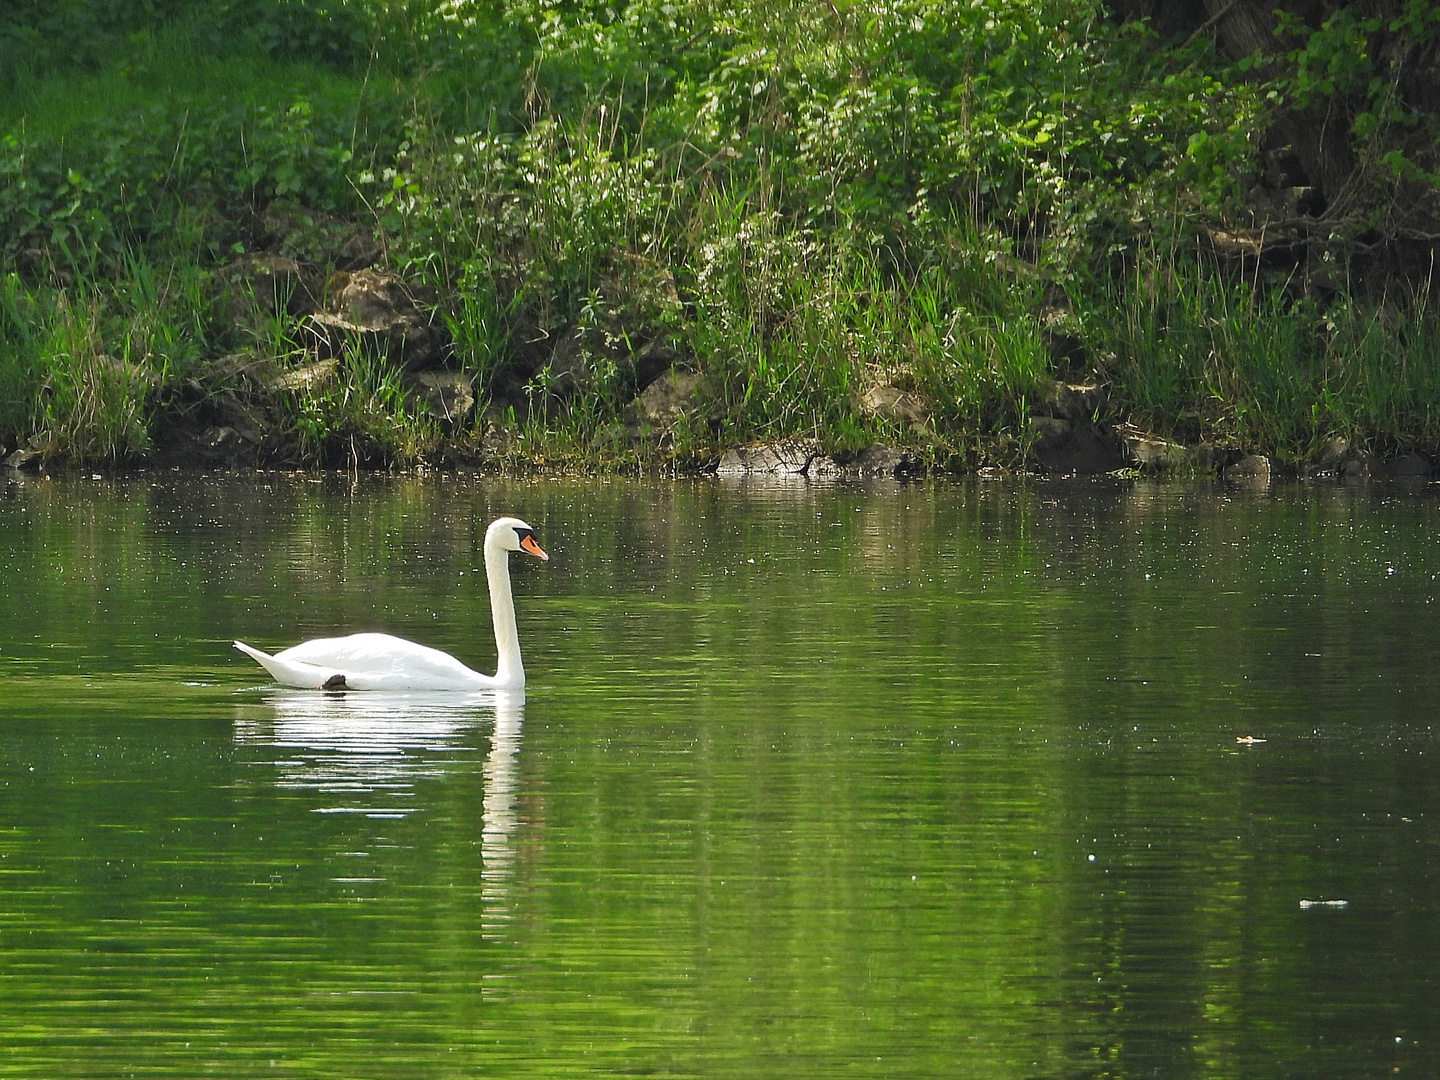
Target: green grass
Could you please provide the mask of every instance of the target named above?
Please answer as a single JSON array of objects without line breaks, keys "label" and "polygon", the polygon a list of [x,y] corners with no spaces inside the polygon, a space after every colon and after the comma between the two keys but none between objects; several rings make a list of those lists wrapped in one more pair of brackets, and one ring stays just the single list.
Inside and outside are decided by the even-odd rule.
[{"label": "green grass", "polygon": [[[48,452],[76,458],[118,460],[150,445],[149,425],[164,386],[189,375],[205,348],[211,305],[196,255],[156,265],[140,251],[128,250],[119,257],[113,275],[83,277],[63,287],[29,286],[13,273],[0,278],[0,429],[35,440]],[[175,244],[182,245],[187,231],[178,222]]]},{"label": "green grass", "polygon": [[336,109],[353,108],[362,93],[363,79],[324,66],[272,58],[257,44],[242,38],[227,45],[217,44],[213,29],[193,20],[178,25],[135,32],[118,44],[102,69],[83,68],[15,78],[7,93],[0,95],[0,125],[37,141],[64,138],[99,121],[145,114],[160,104],[182,110],[188,106],[290,105],[299,95]]},{"label": "green grass", "polygon": [[[0,438],[41,441],[55,456],[125,458],[148,445],[151,425],[205,360],[235,349],[283,359],[300,338],[283,315],[255,336],[225,325],[215,304],[215,270],[254,243],[253,214],[277,197],[380,227],[391,270],[439,289],[454,364],[476,374],[479,391],[509,394],[470,429],[442,431],[404,392],[397,373],[351,349],[336,382],[277,399],[290,459],[312,464],[412,463],[496,427],[502,456],[622,466],[700,461],[733,441],[809,436],[838,451],[891,440],[943,462],[1023,449],[1031,410],[1059,374],[1109,381],[1111,415],[1174,436],[1305,458],[1335,434],[1382,449],[1440,449],[1436,318],[1419,299],[1344,292],[1323,305],[1197,257],[1186,238],[1244,182],[1263,102],[1198,46],[1167,55],[1144,50],[1089,0],[915,5],[887,0],[874,15],[773,3],[718,14],[641,0],[616,8],[325,0],[317,3],[75,0],[63,13],[26,3],[53,42],[0,19]],[[630,401],[656,355],[703,374],[700,408],[665,435],[638,430]],[[880,384],[898,387],[929,403],[923,426],[867,415],[862,396]],[[1042,310],[1058,300],[1081,359],[1055,371]]]},{"label": "green grass", "polygon": [[359,467],[371,468],[392,463],[404,465],[419,461],[439,446],[440,426],[403,387],[399,373],[357,345],[345,350],[336,380],[281,396],[296,453],[305,465],[336,468]]},{"label": "green grass", "polygon": [[1310,299],[1293,299],[1282,286],[1241,278],[1222,266],[1167,256],[1150,257],[1087,314],[1090,335],[1105,359],[1105,369],[1133,421],[1184,440],[1202,440],[1303,460],[1311,459],[1333,435],[1383,451],[1440,449],[1440,325],[1423,295],[1342,298],[1322,308]]}]

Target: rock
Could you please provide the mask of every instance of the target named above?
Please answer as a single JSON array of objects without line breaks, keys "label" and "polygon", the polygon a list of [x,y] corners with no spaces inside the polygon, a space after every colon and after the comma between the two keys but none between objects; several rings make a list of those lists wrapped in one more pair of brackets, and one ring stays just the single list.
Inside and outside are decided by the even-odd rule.
[{"label": "rock", "polygon": [[910,455],[900,449],[882,444],[874,444],[861,451],[847,464],[847,468],[852,469],[862,475],[881,475],[896,476],[911,472],[917,471],[916,463]]},{"label": "rock", "polygon": [[43,454],[38,450],[22,447],[9,454],[4,460],[4,464],[8,469],[38,471],[43,463]]},{"label": "rock", "polygon": [[1332,435],[1326,439],[1307,474],[1314,476],[1341,473],[1349,456],[1350,446],[1347,439],[1339,435]]},{"label": "rock", "polygon": [[410,384],[422,397],[428,411],[436,418],[453,424],[462,422],[470,417],[476,406],[472,375],[465,372],[436,369],[415,373],[409,380]]},{"label": "rock", "polygon": [[447,340],[445,335],[420,305],[432,299],[429,290],[413,288],[394,275],[370,269],[333,274],[326,288],[326,311],[311,314],[303,329],[307,342],[321,357],[341,356],[348,346],[357,346],[366,355],[383,358],[412,372],[438,364]]},{"label": "rock", "polygon": [[1066,419],[1042,415],[1031,416],[1030,425],[1038,449],[1049,443],[1061,441],[1068,438],[1072,425],[1070,421]]},{"label": "rock", "polygon": [[1097,416],[1102,412],[1108,400],[1108,386],[1100,384],[1073,384],[1057,381],[1051,384],[1039,405],[1038,414],[1065,419],[1077,423],[1092,424]]},{"label": "rock", "polygon": [[805,470],[808,477],[823,478],[901,477],[921,474],[924,470],[923,464],[911,452],[883,444],[875,444],[856,452],[840,452],[833,455],[816,455]]},{"label": "rock", "polygon": [[1227,480],[1246,480],[1260,482],[1268,482],[1272,477],[1275,468],[1272,460],[1264,455],[1250,454],[1226,468],[1223,474]]},{"label": "rock", "polygon": [[435,299],[431,290],[410,286],[396,275],[371,269],[363,269],[354,272],[336,271],[326,283],[325,311],[358,326],[378,328],[390,325],[400,320],[428,322],[428,318],[419,305],[432,303]]},{"label": "rock", "polygon": [[339,360],[331,357],[279,373],[266,382],[267,388],[277,391],[296,392],[318,389],[336,380],[338,376]]},{"label": "rock", "polygon": [[724,451],[716,468],[716,476],[728,477],[743,475],[747,472],[745,455],[737,448]]},{"label": "rock", "polygon": [[1387,463],[1385,471],[1390,476],[1396,478],[1428,478],[1432,471],[1429,461],[1420,454],[1411,452],[1403,455]]},{"label": "rock", "polygon": [[[673,368],[678,354],[664,335],[647,340],[642,338],[649,328],[627,325],[616,317],[606,321],[614,328],[601,332],[593,328],[572,327],[553,336],[545,333],[544,338],[554,343],[529,365],[522,363],[520,368],[528,369],[528,378],[539,376],[548,397],[561,401],[595,391],[601,380],[641,390],[649,387]],[[514,393],[499,387],[500,396],[514,399]],[[596,370],[606,373],[597,379]]]},{"label": "rock", "polygon": [[1196,455],[1189,448],[1137,429],[1127,427],[1116,430],[1130,459],[1143,470],[1162,471],[1184,467],[1195,463]]},{"label": "rock", "polygon": [[[674,367],[680,355],[667,336],[662,334],[644,342],[619,364],[624,371],[627,367],[633,375],[635,386],[647,387]],[[638,328],[636,336],[644,332],[648,328]]]},{"label": "rock", "polygon": [[737,476],[758,474],[804,476],[811,462],[818,456],[818,446],[811,441],[792,441],[780,443],[736,448],[725,451],[717,468],[717,476]]},{"label": "rock", "polygon": [[302,317],[316,309],[315,283],[296,260],[284,256],[264,253],[241,256],[219,270],[221,307],[225,318],[233,325],[261,337],[267,336],[275,319],[280,316]]},{"label": "rock", "polygon": [[186,384],[193,390],[203,394],[209,386],[221,385],[243,378],[259,382],[260,374],[268,372],[272,364],[270,359],[252,352],[241,352],[201,361],[194,369]]},{"label": "rock", "polygon": [[263,433],[270,425],[266,418],[250,407],[233,393],[223,392],[212,396],[207,402],[210,417],[214,419],[215,426],[233,429],[240,438],[247,442],[258,445],[263,439]]},{"label": "rock", "polygon": [[281,198],[271,201],[250,223],[255,248],[269,251],[320,267],[333,264],[339,270],[358,270],[374,265],[384,253],[370,229],[359,228],[349,220],[308,207],[293,200]]},{"label": "rock", "polygon": [[241,442],[241,437],[235,429],[227,426],[213,426],[206,429],[200,436],[200,444],[209,450],[222,450]]},{"label": "rock", "polygon": [[642,422],[668,430],[681,415],[694,409],[697,404],[697,392],[703,384],[703,377],[694,373],[672,369],[649,384],[635,400],[635,413]]},{"label": "rock", "polygon": [[716,468],[716,476],[727,477],[745,475],[748,471],[748,452],[738,448],[733,448],[724,452]]},{"label": "rock", "polygon": [[1045,416],[1032,416],[1030,422],[1034,441],[1032,447],[1033,456],[1045,468],[1053,472],[1077,474],[1097,474],[1110,472],[1124,467],[1125,461],[1116,438],[1109,437],[1090,423]]},{"label": "rock", "polygon": [[551,394],[562,400],[568,399],[591,388],[594,382],[581,335],[578,329],[572,328],[558,338],[543,368],[546,387]]},{"label": "rock", "polygon": [[412,373],[439,364],[447,339],[436,327],[403,318],[383,325],[366,325],[349,321],[339,316],[317,311],[301,326],[301,339],[321,357],[342,357],[347,347],[354,347],[366,356],[378,357]]},{"label": "rock", "polygon": [[337,270],[346,271],[356,271],[373,267],[384,257],[384,249],[373,233],[363,231],[351,234],[335,252],[335,265]]},{"label": "rock", "polygon": [[1350,451],[1344,456],[1339,469],[1340,475],[1347,480],[1360,480],[1369,476],[1372,470],[1373,459],[1369,453],[1364,451]]},{"label": "rock", "polygon": [[930,405],[923,395],[913,391],[906,391],[892,385],[881,385],[870,388],[861,397],[861,409],[866,417],[900,423],[909,426],[922,426],[929,420],[931,413]]}]

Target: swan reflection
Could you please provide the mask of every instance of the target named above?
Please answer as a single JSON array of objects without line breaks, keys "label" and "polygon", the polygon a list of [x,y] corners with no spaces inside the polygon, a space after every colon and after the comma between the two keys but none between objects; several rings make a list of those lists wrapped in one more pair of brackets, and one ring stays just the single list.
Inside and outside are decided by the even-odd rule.
[{"label": "swan reflection", "polygon": [[515,854],[512,838],[518,824],[517,805],[518,763],[523,717],[523,693],[516,695],[501,695],[512,700],[496,703],[494,733],[484,767],[484,785],[482,843],[482,931],[486,937],[496,937],[502,926],[512,918],[509,899],[514,872]]},{"label": "swan reflection", "polygon": [[242,717],[236,720],[235,737],[240,744],[277,748],[286,754],[272,762],[278,787],[316,791],[337,798],[313,809],[318,814],[358,814],[373,819],[396,819],[424,809],[408,801],[419,781],[442,779],[455,768],[455,755],[477,749],[476,731],[490,715],[494,721],[489,750],[483,763],[482,868],[483,932],[492,937],[512,918],[510,896],[515,868],[514,836],[519,825],[516,794],[525,696],[523,691],[488,691],[472,693],[386,693],[323,694],[279,690],[266,694],[264,714]]},{"label": "swan reflection", "polygon": [[475,749],[475,739],[468,737],[484,714],[498,708],[498,695],[492,692],[468,694],[410,693],[319,694],[312,692],[277,691],[266,695],[268,717],[237,720],[237,742],[274,747],[294,752],[275,762],[278,786],[334,793],[410,792],[417,781],[442,778],[452,765],[449,755]]}]

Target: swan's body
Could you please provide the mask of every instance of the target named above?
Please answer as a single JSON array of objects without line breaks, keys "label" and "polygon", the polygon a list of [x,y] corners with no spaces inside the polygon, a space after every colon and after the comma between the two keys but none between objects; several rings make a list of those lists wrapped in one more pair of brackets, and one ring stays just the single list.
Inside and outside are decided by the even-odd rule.
[{"label": "swan's body", "polygon": [[290,686],[313,689],[388,690],[514,690],[524,688],[525,680],[518,639],[508,565],[508,552],[521,551],[548,560],[529,525],[515,518],[499,518],[487,528],[484,553],[498,657],[497,674],[489,676],[473,670],[445,652],[382,633],[359,633],[344,637],[309,640],[272,656],[237,640],[233,645],[260,663],[278,682]]}]

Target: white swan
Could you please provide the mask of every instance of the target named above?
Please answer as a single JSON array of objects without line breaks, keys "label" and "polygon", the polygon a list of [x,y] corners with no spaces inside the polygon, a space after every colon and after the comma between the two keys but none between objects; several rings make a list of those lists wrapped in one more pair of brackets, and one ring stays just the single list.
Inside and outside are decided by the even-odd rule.
[{"label": "white swan", "polygon": [[332,690],[518,690],[525,686],[508,565],[508,552],[519,550],[547,561],[531,527],[517,518],[505,517],[493,521],[486,531],[484,553],[498,657],[497,674],[489,676],[473,670],[445,652],[382,633],[358,633],[346,637],[309,640],[272,656],[237,640],[233,645],[260,663],[279,683],[295,687]]}]

